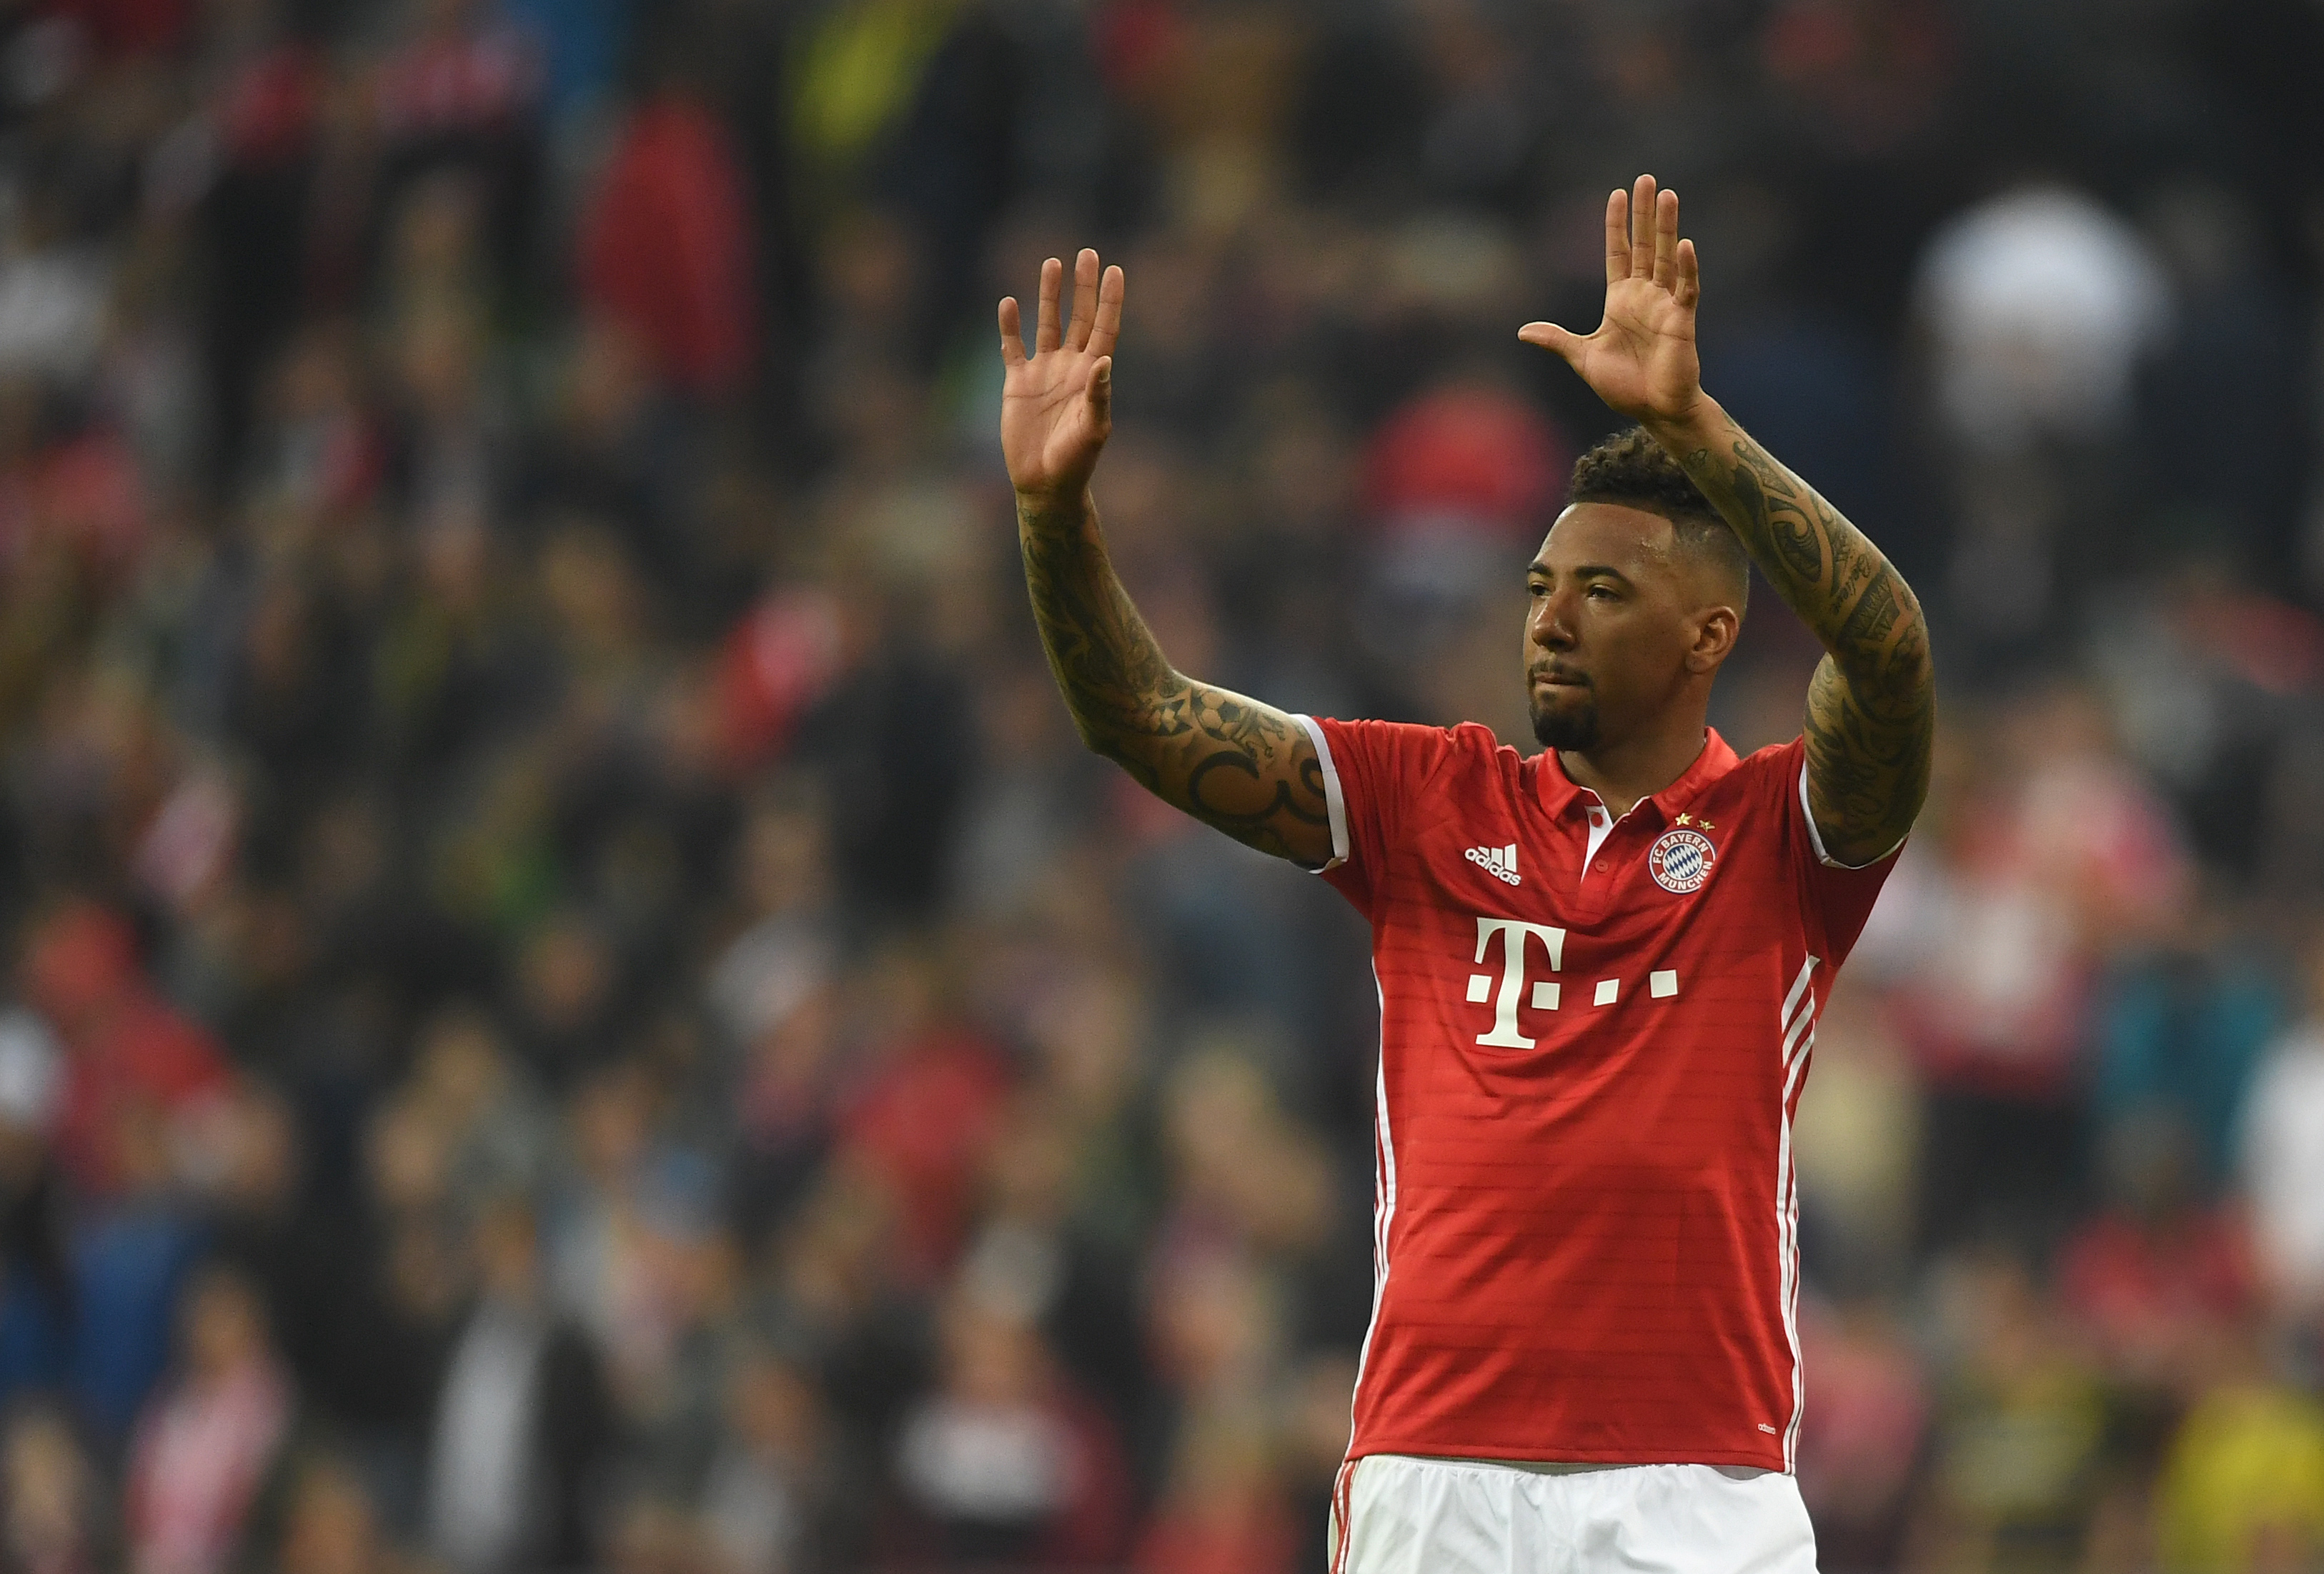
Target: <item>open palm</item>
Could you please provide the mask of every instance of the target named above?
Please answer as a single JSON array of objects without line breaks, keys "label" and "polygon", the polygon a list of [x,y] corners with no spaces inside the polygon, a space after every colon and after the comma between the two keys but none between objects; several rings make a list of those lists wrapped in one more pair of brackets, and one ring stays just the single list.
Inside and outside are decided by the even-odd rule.
[{"label": "open palm", "polygon": [[1119,265],[1101,272],[1098,253],[1084,248],[1076,258],[1074,298],[1070,323],[1059,325],[1063,265],[1056,257],[1046,261],[1041,273],[1034,354],[1024,352],[1019,305],[1014,296],[1000,301],[999,319],[1005,373],[1001,431],[1004,458],[1014,486],[1020,495],[1074,497],[1086,486],[1111,429],[1111,356],[1120,330],[1125,278]]},{"label": "open palm", "polygon": [[1634,191],[1615,190],[1609,199],[1606,215],[1607,288],[1601,324],[1586,338],[1548,322],[1531,322],[1519,330],[1519,338],[1550,350],[1566,360],[1609,407],[1637,421],[1677,421],[1686,420],[1702,396],[1694,327],[1701,284],[1693,243],[1678,237],[1678,198],[1646,175],[1639,177]]}]

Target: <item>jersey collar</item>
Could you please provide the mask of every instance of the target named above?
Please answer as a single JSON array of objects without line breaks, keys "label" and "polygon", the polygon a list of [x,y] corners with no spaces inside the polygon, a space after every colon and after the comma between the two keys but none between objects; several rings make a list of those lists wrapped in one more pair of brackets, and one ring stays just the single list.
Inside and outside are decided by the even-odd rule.
[{"label": "jersey collar", "polygon": [[[1664,789],[1640,801],[1640,806],[1651,803],[1665,821],[1686,807],[1702,790],[1737,766],[1738,756],[1713,728],[1706,727],[1704,745],[1688,769]],[[1536,791],[1543,808],[1554,819],[1568,813],[1579,798],[1596,802],[1596,795],[1574,784],[1566,775],[1556,750],[1545,750],[1537,757]]]}]

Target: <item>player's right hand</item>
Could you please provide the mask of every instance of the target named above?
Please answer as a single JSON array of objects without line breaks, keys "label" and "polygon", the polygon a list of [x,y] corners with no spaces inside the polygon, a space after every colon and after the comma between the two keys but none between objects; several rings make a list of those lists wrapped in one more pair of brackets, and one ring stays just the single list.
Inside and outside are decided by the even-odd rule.
[{"label": "player's right hand", "polygon": [[1650,426],[1682,426],[1699,414],[1704,405],[1695,335],[1701,281],[1694,244],[1679,235],[1677,195],[1658,189],[1652,175],[1640,175],[1632,190],[1611,192],[1606,213],[1607,284],[1601,324],[1586,337],[1544,320],[1520,328],[1518,338],[1560,355],[1610,409]]},{"label": "player's right hand", "polygon": [[1023,347],[1019,303],[1013,296],[999,302],[999,320],[1005,372],[1001,431],[1005,463],[1019,497],[1076,501],[1089,481],[1111,428],[1111,356],[1118,337],[1124,291],[1124,273],[1118,265],[1101,272],[1097,252],[1084,248],[1075,261],[1074,297],[1070,322],[1059,327],[1063,264],[1054,256],[1042,264],[1034,353],[1028,359]]}]

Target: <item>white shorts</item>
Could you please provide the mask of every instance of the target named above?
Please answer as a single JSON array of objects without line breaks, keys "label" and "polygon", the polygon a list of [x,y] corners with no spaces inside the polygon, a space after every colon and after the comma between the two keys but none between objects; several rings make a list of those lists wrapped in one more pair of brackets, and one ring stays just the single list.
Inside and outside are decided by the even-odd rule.
[{"label": "white shorts", "polygon": [[1701,1465],[1536,1466],[1373,1454],[1343,1468],[1333,1501],[1332,1574],[1815,1574],[1812,1527],[1794,1478],[1784,1473]]}]

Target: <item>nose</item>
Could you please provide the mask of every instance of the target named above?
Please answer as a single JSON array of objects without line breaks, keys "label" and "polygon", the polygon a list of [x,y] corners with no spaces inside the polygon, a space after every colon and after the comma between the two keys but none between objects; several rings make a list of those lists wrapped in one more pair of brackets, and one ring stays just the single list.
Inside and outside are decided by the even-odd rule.
[{"label": "nose", "polygon": [[1561,590],[1554,590],[1535,601],[1529,616],[1527,631],[1529,642],[1547,650],[1561,651],[1572,649],[1575,643],[1572,616],[1572,596]]}]

